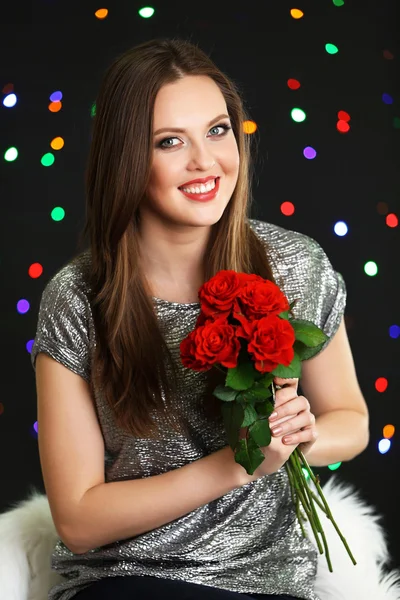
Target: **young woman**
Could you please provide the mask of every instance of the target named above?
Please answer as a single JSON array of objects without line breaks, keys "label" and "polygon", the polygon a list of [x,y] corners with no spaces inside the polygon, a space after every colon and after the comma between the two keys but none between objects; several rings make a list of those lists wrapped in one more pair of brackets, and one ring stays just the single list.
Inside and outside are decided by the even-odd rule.
[{"label": "young woman", "polygon": [[[303,537],[296,517],[284,464],[298,444],[314,467],[350,460],[364,450],[368,442],[368,412],[357,379],[343,318],[346,296],[345,284],[318,243],[304,234],[250,218],[251,178],[250,137],[242,131],[246,115],[237,87],[198,47],[184,40],[160,39],[140,44],[117,58],[107,70],[97,100],[87,171],[87,219],[83,235],[89,234],[89,246],[54,275],[43,292],[31,362],[36,370],[40,457],[47,496],[60,539],[52,554],[52,568],[66,579],[51,589],[49,600],[120,598],[168,598],[181,599],[297,598],[317,600],[314,588],[318,555],[312,541]],[[313,321],[331,337],[317,356],[303,363],[302,380],[278,380],[273,442],[263,449],[265,460],[252,477],[235,461],[224,430],[219,401],[211,395],[221,373],[197,373],[184,368],[180,361],[180,342],[194,327],[199,313],[198,292],[201,285],[222,268],[258,274],[279,284],[291,302],[296,297],[295,316]]]}]

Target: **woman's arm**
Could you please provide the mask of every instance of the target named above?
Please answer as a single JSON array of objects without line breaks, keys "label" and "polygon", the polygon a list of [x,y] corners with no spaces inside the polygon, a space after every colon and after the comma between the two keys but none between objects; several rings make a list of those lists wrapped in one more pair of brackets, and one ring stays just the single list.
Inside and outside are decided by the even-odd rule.
[{"label": "woman's arm", "polygon": [[326,348],[316,356],[302,363],[302,376],[300,382],[302,393],[309,401],[311,413],[316,417],[317,439],[305,454],[311,466],[326,466],[337,462],[350,460],[359,454],[367,447],[369,440],[369,418],[368,409],[357,379],[356,371],[343,316],[341,323],[336,333]]}]

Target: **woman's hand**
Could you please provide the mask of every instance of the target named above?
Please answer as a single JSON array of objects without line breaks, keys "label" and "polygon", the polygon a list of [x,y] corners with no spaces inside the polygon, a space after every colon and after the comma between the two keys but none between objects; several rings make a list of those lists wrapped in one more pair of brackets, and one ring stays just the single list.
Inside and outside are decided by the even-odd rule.
[{"label": "woman's hand", "polygon": [[269,417],[269,421],[271,432],[274,437],[279,437],[285,445],[298,445],[305,457],[317,438],[318,434],[315,422],[315,417],[310,410],[310,405],[307,399],[303,396],[298,396],[297,392],[298,386],[298,378],[292,379],[286,379],[275,377],[274,384],[282,387],[276,391],[274,413]]},{"label": "woman's hand", "polygon": [[[272,434],[271,443],[267,446],[260,448],[266,458],[252,475],[248,475],[250,481],[254,481],[261,477],[278,471],[287,461],[294,450],[298,445],[305,456],[317,439],[317,432],[314,415],[310,411],[310,406],[308,400],[302,396],[297,396],[298,379],[285,379],[274,377],[274,384],[282,387],[275,393],[275,419],[273,414],[269,417],[269,421]],[[245,437],[247,428],[240,428],[240,438]],[[278,427],[282,429],[279,431],[272,431]]]}]

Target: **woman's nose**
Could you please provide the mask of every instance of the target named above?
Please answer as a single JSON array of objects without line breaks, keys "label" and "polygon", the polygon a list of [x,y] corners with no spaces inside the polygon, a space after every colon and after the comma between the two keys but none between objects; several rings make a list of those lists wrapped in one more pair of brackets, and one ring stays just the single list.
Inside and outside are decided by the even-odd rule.
[{"label": "woman's nose", "polygon": [[212,168],[215,164],[215,159],[213,155],[208,151],[204,148],[199,148],[199,147],[192,150],[190,159],[189,168],[199,168],[206,171]]}]

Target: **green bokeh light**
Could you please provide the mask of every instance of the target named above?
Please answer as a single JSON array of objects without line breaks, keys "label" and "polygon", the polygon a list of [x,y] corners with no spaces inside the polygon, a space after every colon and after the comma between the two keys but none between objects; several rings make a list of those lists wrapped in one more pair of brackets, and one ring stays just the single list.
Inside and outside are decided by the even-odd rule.
[{"label": "green bokeh light", "polygon": [[9,147],[4,154],[4,159],[8,162],[12,162],[16,160],[18,156],[18,150],[14,147]]},{"label": "green bokeh light", "polygon": [[296,122],[302,122],[306,119],[306,115],[304,111],[302,109],[298,108],[294,108],[293,110],[292,108],[291,115],[292,119]]},{"label": "green bokeh light", "polygon": [[155,13],[154,8],[148,6],[140,9],[139,9],[138,13],[141,17],[146,18],[150,18]]},{"label": "green bokeh light", "polygon": [[338,53],[339,50],[338,49],[334,44],[327,43],[325,46],[326,51],[330,54],[334,54]]},{"label": "green bokeh light", "polygon": [[364,266],[364,270],[366,274],[370,276],[374,276],[378,273],[378,269],[377,264],[373,261],[368,261]]},{"label": "green bokeh light", "polygon": [[52,211],[51,214],[51,218],[55,221],[59,221],[63,220],[65,216],[65,212],[63,208],[59,207],[55,207]]},{"label": "green bokeh light", "polygon": [[310,476],[306,468],[302,467],[302,470],[304,474],[306,479],[308,480],[310,477]]},{"label": "green bokeh light", "polygon": [[333,3],[334,5],[339,7],[344,5],[344,1],[342,0],[333,0]]},{"label": "green bokeh light", "polygon": [[47,153],[41,157],[41,164],[46,167],[50,166],[54,163],[55,159],[54,155],[51,153]]},{"label": "green bokeh light", "polygon": [[338,463],[335,463],[328,465],[328,467],[330,470],[334,470],[338,469],[341,465],[342,463],[340,462],[336,462]]}]

